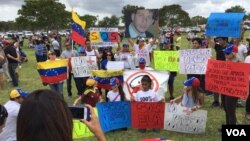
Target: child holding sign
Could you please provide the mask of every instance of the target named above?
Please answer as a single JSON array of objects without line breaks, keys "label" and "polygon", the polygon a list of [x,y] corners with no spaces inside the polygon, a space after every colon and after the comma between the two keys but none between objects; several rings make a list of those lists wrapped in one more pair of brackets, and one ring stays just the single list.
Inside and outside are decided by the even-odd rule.
[{"label": "child holding sign", "polygon": [[[160,98],[151,88],[152,86],[152,82],[151,78],[147,75],[144,75],[141,80],[142,90],[138,91],[135,96],[136,97],[132,96],[131,99],[131,101],[144,102],[165,102],[165,99],[164,98]],[[140,132],[146,132],[146,129],[139,129]],[[153,129],[153,131],[158,131],[158,129]]]},{"label": "child holding sign", "polygon": [[191,78],[185,81],[184,84],[184,93],[183,95],[176,98],[170,101],[170,103],[177,103],[181,102],[181,106],[191,108],[192,111],[194,111],[204,106],[204,94],[199,92],[198,90],[200,86],[200,82],[198,78],[194,77],[191,77]]},{"label": "child holding sign", "polygon": [[84,104],[88,104],[92,106],[93,107],[95,107],[97,102],[102,101],[102,97],[100,93],[99,92],[99,91],[96,86],[96,81],[93,79],[87,79],[86,84],[87,87],[83,94],[78,98],[75,100],[73,105],[75,105],[79,103],[81,100]]},{"label": "child holding sign", "polygon": [[109,102],[121,101],[125,101],[126,99],[125,100],[125,95],[122,87],[119,81],[119,79],[114,77],[114,79],[113,77],[110,81],[110,85],[112,86],[112,90],[111,90],[108,92],[106,101]]}]

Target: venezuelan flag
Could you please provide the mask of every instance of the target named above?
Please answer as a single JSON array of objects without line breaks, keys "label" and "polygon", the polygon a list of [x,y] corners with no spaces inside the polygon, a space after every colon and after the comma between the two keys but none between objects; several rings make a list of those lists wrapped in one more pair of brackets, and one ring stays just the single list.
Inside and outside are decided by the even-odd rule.
[{"label": "venezuelan flag", "polygon": [[63,59],[59,60],[55,60],[51,61],[51,60],[45,62],[41,62],[37,63],[37,69],[40,75],[42,82],[50,84],[57,83],[61,81],[63,81],[67,79],[67,59]]},{"label": "venezuelan flag", "polygon": [[106,90],[111,90],[112,88],[110,84],[110,79],[112,79],[114,77],[118,78],[121,84],[123,84],[124,81],[123,76],[123,71],[121,70],[115,71],[117,70],[92,70],[91,73],[92,75],[96,76],[95,79],[97,82],[97,86],[98,88],[102,88]]},{"label": "venezuelan flag", "polygon": [[76,13],[77,12],[72,11],[72,19],[73,21],[71,27],[72,27],[72,31],[71,36],[72,40],[73,40],[77,43],[83,46],[85,45],[86,37],[85,39],[84,31],[86,24],[86,22],[81,20],[80,19]]}]

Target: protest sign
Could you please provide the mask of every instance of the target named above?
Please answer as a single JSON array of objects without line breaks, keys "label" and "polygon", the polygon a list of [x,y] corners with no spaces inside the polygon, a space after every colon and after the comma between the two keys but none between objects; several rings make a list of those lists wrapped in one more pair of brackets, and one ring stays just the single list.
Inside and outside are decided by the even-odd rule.
[{"label": "protest sign", "polygon": [[138,8],[140,9],[126,10],[124,14],[125,20],[125,26],[126,28],[125,33],[125,37],[128,38],[158,38],[159,34],[159,18],[158,9],[144,9]]},{"label": "protest sign", "polygon": [[96,57],[97,56],[81,56],[79,57],[72,57],[71,59],[72,71],[74,75],[74,77],[86,77],[90,76],[91,73],[89,72],[92,70],[98,70],[97,62]]},{"label": "protest sign", "polygon": [[207,63],[208,59],[210,59],[212,54],[212,50],[210,49],[188,49],[186,50],[179,50],[179,56],[180,70],[180,74],[205,74],[206,70]]},{"label": "protest sign", "polygon": [[145,129],[145,128],[149,129],[156,128],[156,129],[163,128],[164,122],[164,115],[165,103],[159,102],[133,102],[131,103],[132,121],[132,127],[134,128]]},{"label": "protest sign", "polygon": [[169,76],[169,72],[165,71],[157,71],[139,70],[125,70],[124,73],[124,81],[123,90],[126,95],[126,99],[130,99],[130,97],[134,95],[140,90],[141,90],[141,80],[144,75],[148,75],[151,78],[152,82],[152,90],[160,97],[165,97],[166,91],[167,93],[167,88]]},{"label": "protest sign", "polygon": [[131,126],[131,106],[130,102],[107,102],[105,103],[99,103],[97,104],[99,119],[102,129],[105,132],[110,131],[116,129],[125,128],[130,128]]},{"label": "protest sign", "polygon": [[208,62],[205,80],[206,81],[205,86],[206,90],[212,91],[217,93],[240,98],[246,99],[248,94],[249,82],[248,77],[249,79],[250,65],[250,64],[244,63],[226,61],[210,60],[208,60]]},{"label": "protest sign", "polygon": [[154,66],[156,70],[163,70],[174,71],[178,71],[179,69],[178,57],[179,57],[178,51],[154,51]]},{"label": "protest sign", "polygon": [[107,70],[123,70],[124,68],[124,62],[122,61],[108,61],[107,64]]},{"label": "protest sign", "polygon": [[118,37],[118,28],[90,28],[90,37],[91,45],[94,46],[100,47],[105,46],[116,46],[119,38]]},{"label": "protest sign", "polygon": [[206,31],[205,35],[208,36],[226,37],[232,37],[236,38],[240,37],[241,31],[241,23],[245,14],[246,13],[211,13],[207,21],[206,27]]},{"label": "protest sign", "polygon": [[206,128],[207,115],[207,111],[203,110],[192,111],[190,108],[183,107],[179,105],[166,103],[165,106],[164,126],[164,129],[171,131],[181,132],[186,133],[204,133]]}]

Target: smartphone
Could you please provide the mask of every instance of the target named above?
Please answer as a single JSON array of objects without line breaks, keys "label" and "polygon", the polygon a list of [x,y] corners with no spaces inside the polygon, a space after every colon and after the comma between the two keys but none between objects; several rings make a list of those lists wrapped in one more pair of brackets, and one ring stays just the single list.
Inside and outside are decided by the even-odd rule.
[{"label": "smartphone", "polygon": [[88,107],[80,106],[68,106],[71,112],[73,118],[76,119],[84,119],[88,121],[90,121],[90,109]]}]

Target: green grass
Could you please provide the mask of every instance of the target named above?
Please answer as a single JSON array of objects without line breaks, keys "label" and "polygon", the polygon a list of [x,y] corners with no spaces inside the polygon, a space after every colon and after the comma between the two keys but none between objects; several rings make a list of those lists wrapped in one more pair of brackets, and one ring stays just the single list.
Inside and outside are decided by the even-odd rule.
[{"label": "green grass", "polygon": [[[217,129],[221,127],[221,125],[225,123],[225,117],[224,112],[222,108],[212,108],[211,105],[213,101],[213,97],[208,95],[205,99],[205,105],[204,110],[208,110],[208,115],[206,127],[206,132],[202,134],[190,134],[174,132],[170,131],[162,130],[158,133],[151,132],[143,133],[138,132],[136,129],[130,129],[127,131],[110,132],[105,134],[108,141],[127,141],[125,140],[137,141],[141,139],[145,138],[166,137],[178,141],[221,141],[221,134],[217,132]],[[28,59],[29,59],[28,63],[24,63],[22,69],[19,70],[20,78],[20,82],[19,87],[30,92],[37,89],[46,88],[50,88],[42,85],[40,78],[36,69],[36,62],[33,49],[28,49],[25,45],[24,49],[28,55]],[[175,97],[182,94],[183,87],[182,82],[186,79],[186,75],[178,74],[175,80],[175,91],[174,95]],[[4,90],[0,90],[0,103],[3,104],[7,102],[9,93],[12,88],[12,84],[6,82]],[[245,120],[244,116],[245,114],[245,108],[237,108],[237,116],[238,124],[250,124],[250,122]],[[67,98],[66,83],[64,83],[64,93],[65,99],[68,103],[72,103],[72,102],[76,97],[76,89],[73,81],[72,86],[73,98]],[[186,39],[186,35],[183,35],[182,42],[182,49],[188,48],[192,45],[188,43]],[[94,141],[97,139],[93,138],[89,138],[77,140],[78,141]],[[248,37],[249,32],[247,32],[245,37]],[[168,99],[169,94],[165,95]],[[214,56],[214,49],[213,54]]]}]

